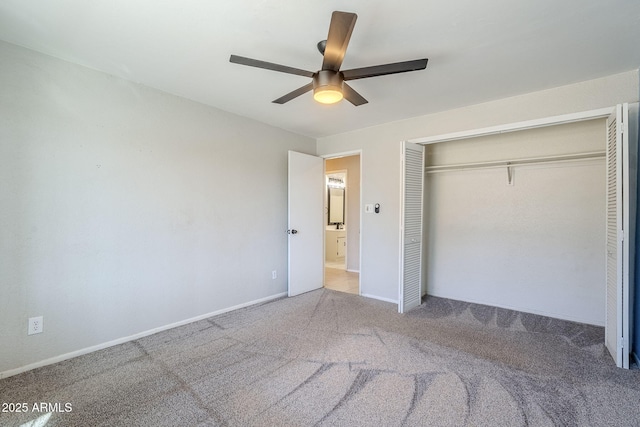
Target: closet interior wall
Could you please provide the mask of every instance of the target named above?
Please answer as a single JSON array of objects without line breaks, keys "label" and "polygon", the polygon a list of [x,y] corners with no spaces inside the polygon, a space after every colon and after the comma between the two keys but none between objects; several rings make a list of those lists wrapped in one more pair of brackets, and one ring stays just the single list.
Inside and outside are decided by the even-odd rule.
[{"label": "closet interior wall", "polygon": [[[603,118],[579,122],[426,145],[424,250],[423,273],[423,291],[430,295],[484,304],[597,325],[604,325],[606,167],[604,158],[605,144],[605,123]],[[486,166],[486,162],[516,162],[524,160],[524,164]],[[452,165],[461,166],[447,170],[438,168]],[[588,152],[587,158],[579,158]]]}]

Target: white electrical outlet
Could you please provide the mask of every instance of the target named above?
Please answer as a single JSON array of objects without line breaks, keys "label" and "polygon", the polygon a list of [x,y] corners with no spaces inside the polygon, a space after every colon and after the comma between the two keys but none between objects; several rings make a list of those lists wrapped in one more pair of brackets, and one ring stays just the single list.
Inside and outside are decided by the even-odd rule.
[{"label": "white electrical outlet", "polygon": [[272,279],[276,279],[277,277],[277,270],[273,270],[272,273]]},{"label": "white electrical outlet", "polygon": [[28,323],[28,335],[38,334],[43,332],[43,316],[37,316],[39,317],[35,317],[29,318]]}]

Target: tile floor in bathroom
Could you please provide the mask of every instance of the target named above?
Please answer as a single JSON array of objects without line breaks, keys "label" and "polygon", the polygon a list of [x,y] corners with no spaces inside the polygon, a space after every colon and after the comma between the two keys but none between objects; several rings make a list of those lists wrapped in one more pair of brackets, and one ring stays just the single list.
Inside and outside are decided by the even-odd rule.
[{"label": "tile floor in bathroom", "polygon": [[355,272],[350,272],[345,270],[344,264],[325,264],[325,283],[324,287],[332,290],[354,294],[359,294],[359,273]]}]

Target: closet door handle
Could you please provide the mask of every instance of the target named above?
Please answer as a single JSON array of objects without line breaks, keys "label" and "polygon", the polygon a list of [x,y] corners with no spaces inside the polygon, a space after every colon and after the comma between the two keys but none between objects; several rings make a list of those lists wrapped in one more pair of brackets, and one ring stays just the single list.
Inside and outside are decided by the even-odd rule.
[{"label": "closet door handle", "polygon": [[289,229],[291,230],[287,230],[287,234],[296,234],[299,232],[295,229]]}]

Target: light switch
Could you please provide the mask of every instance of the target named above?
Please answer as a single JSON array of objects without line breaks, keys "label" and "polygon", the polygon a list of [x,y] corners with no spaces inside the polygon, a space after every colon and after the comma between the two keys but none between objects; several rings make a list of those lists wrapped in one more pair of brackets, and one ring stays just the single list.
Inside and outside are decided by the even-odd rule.
[{"label": "light switch", "polygon": [[372,204],[365,204],[365,213],[373,213],[374,211],[374,205]]}]

